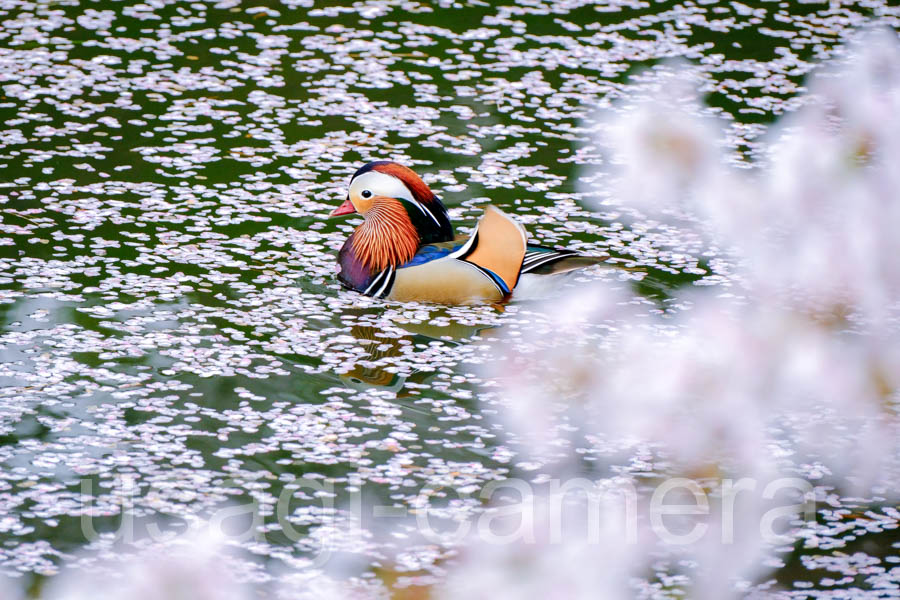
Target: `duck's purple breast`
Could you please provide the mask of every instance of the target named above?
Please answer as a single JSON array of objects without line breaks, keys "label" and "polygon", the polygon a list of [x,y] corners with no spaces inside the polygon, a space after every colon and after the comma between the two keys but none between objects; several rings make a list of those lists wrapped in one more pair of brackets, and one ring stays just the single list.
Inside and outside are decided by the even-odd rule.
[{"label": "duck's purple breast", "polygon": [[338,277],[343,284],[358,291],[362,291],[366,289],[373,280],[375,275],[370,270],[359,258],[356,254],[353,247],[353,242],[355,235],[355,231],[345,242],[338,255],[339,270]]}]

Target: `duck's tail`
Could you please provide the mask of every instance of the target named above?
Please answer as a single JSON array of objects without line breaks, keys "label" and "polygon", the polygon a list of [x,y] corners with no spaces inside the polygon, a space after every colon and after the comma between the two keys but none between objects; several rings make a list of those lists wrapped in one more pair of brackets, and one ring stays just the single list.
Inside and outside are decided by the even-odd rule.
[{"label": "duck's tail", "polygon": [[572,250],[560,249],[536,245],[528,245],[521,268],[521,274],[529,273],[539,275],[547,275],[564,273],[574,270],[604,263],[608,260],[609,256],[594,256],[582,255]]}]

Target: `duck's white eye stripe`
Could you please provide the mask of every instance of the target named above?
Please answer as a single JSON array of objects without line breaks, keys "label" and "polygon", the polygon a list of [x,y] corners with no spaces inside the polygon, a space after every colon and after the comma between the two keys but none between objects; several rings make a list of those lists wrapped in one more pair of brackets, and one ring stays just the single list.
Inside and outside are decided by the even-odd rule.
[{"label": "duck's white eye stripe", "polygon": [[369,197],[380,196],[415,201],[410,191],[401,180],[390,175],[375,171],[371,171],[357,177],[351,182],[350,189],[351,197],[356,197],[357,193],[360,197],[366,197],[361,193],[368,190],[373,195]]}]

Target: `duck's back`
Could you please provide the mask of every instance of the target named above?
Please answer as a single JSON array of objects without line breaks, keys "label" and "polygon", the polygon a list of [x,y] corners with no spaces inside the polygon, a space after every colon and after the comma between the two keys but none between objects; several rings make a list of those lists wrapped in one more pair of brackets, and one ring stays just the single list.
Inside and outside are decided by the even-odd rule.
[{"label": "duck's back", "polygon": [[396,271],[395,281],[389,297],[399,301],[416,300],[455,304],[500,301],[506,298],[516,285],[526,250],[526,235],[524,229],[500,210],[489,206],[472,235],[468,239],[423,246],[413,259]]}]

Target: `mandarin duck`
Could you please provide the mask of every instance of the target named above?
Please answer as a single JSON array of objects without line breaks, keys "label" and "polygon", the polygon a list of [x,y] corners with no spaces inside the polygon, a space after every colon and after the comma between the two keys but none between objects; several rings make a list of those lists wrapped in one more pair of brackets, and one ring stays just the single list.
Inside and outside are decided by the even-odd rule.
[{"label": "mandarin duck", "polygon": [[455,237],[446,208],[423,180],[409,168],[391,161],[375,161],[360,167],[351,179],[346,199],[329,217],[358,213],[363,217],[363,223],[356,228],[338,253],[339,272],[337,277],[344,286],[370,296],[400,301],[422,301],[449,304],[469,304],[483,302],[497,302],[507,299],[522,280],[533,275],[557,274],[604,262],[604,257],[582,255],[574,251],[529,244],[524,227],[496,207],[488,206],[473,233],[468,236]]}]

